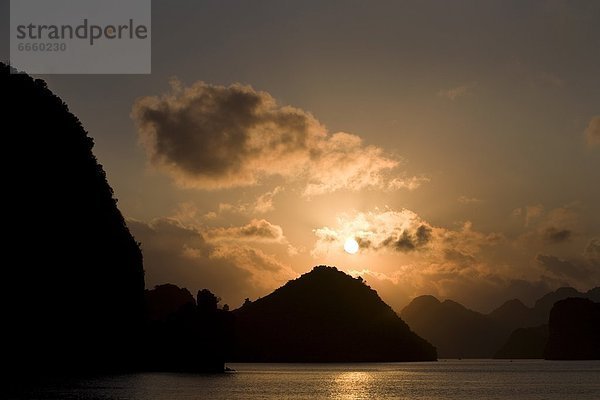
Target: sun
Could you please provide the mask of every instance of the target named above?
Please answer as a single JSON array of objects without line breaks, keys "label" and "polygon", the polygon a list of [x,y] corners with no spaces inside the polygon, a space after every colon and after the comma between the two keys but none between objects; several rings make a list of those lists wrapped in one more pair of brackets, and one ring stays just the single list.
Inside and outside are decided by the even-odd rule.
[{"label": "sun", "polygon": [[359,245],[357,241],[353,238],[349,238],[345,241],[344,245],[344,249],[347,253],[351,254],[355,254],[357,253],[359,249]]}]

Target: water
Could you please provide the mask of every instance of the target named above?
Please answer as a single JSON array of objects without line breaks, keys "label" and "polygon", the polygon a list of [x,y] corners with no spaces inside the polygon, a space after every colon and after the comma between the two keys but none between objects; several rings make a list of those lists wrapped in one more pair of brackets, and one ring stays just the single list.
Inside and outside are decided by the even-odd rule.
[{"label": "water", "polygon": [[19,398],[38,399],[90,400],[95,399],[143,400],[254,399],[339,399],[512,399],[576,400],[600,399],[600,361],[554,361],[532,360],[511,362],[502,360],[442,360],[438,362],[426,363],[323,364],[228,364],[237,372],[220,375],[209,375],[150,373],[123,375],[68,382],[58,382],[30,390]]}]

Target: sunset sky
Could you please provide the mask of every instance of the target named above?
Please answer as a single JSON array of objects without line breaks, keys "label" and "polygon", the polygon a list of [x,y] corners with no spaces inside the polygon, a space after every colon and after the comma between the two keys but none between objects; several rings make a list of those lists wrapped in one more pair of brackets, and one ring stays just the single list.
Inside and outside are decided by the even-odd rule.
[{"label": "sunset sky", "polygon": [[[147,288],[167,281],[195,291],[207,287],[236,309],[246,297],[256,299],[321,263],[331,265],[365,279],[397,311],[416,295],[429,294],[452,299],[484,312],[515,296],[528,303],[556,287],[569,285],[585,291],[600,283],[600,2],[596,1],[226,1],[152,1],[152,75],[40,76],[69,106],[95,140],[95,154],[104,167],[132,233],[142,243]],[[360,250],[353,255],[343,251],[348,237],[357,240]],[[2,15],[6,15],[8,1],[2,1]],[[2,53],[6,61],[7,44],[3,42]]]}]

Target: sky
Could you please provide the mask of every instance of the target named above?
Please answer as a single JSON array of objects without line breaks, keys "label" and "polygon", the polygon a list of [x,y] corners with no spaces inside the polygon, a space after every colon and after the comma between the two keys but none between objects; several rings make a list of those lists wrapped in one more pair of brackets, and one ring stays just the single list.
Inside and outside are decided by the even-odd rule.
[{"label": "sky", "polygon": [[[283,1],[152,1],[152,73],[148,75],[39,75],[67,103],[95,141],[95,154],[105,170],[132,233],[142,245],[147,287],[168,282],[196,291],[207,287],[236,309],[245,298],[256,299],[318,265],[328,264],[366,280],[396,311],[423,293],[456,300],[477,311],[488,311],[514,297],[529,304],[548,291],[567,285],[585,291],[600,283],[600,1]],[[7,33],[8,1],[2,0],[2,30]],[[343,251],[347,238],[360,245],[356,255]],[[0,55],[6,61],[8,44],[2,42]]]}]

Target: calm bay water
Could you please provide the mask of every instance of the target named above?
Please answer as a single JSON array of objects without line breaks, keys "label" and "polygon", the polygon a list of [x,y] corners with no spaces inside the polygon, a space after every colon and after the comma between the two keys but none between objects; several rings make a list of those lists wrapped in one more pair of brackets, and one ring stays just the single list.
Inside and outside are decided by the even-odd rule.
[{"label": "calm bay water", "polygon": [[425,363],[324,364],[228,364],[237,372],[220,375],[210,375],[147,373],[115,376],[67,382],[57,382],[26,391],[21,398],[36,399],[113,399],[136,400],[247,399],[461,399],[557,399],[600,400],[600,361],[573,361],[565,362],[536,360],[518,361],[474,360],[442,360],[437,362]]}]

